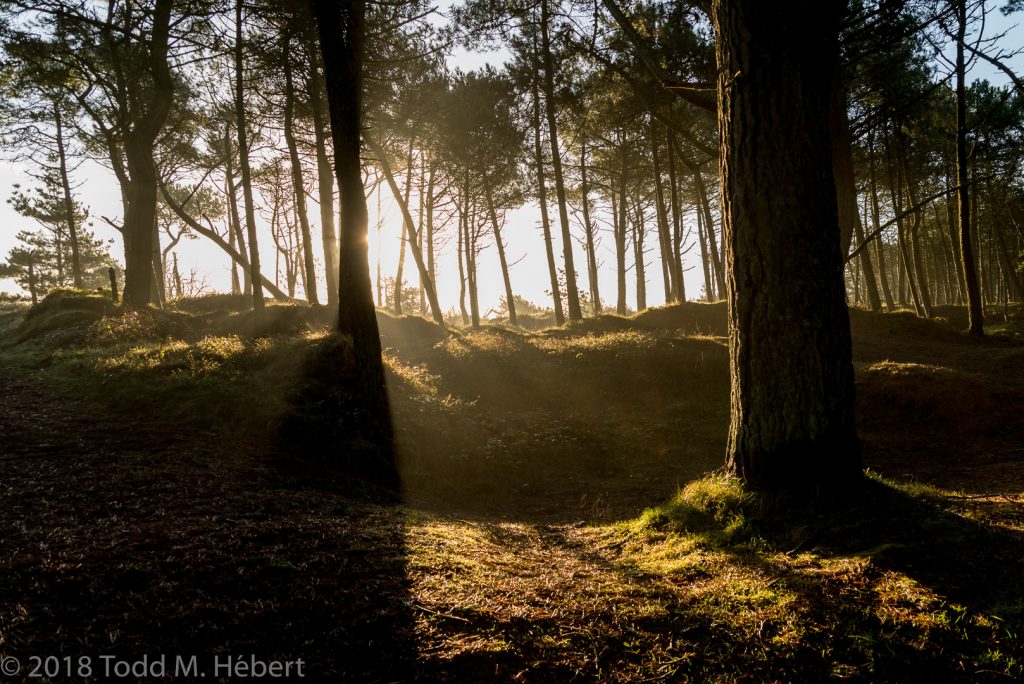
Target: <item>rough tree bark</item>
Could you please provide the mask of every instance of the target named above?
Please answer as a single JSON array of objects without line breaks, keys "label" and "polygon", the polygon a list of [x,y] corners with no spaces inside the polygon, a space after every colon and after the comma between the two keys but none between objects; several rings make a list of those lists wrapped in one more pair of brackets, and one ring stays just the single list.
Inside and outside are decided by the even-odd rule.
[{"label": "rough tree bark", "polygon": [[140,308],[150,304],[153,273],[152,252],[153,228],[156,214],[158,174],[154,157],[154,145],[171,109],[173,98],[173,80],[168,62],[169,34],[173,0],[157,0],[154,7],[148,54],[153,83],[150,99],[145,112],[126,135],[124,147],[125,163],[130,180],[123,193],[129,200],[126,207],[124,227],[126,269],[124,278],[123,301],[128,308]]},{"label": "rough tree bark", "polygon": [[830,136],[828,128],[830,89],[838,55],[839,18],[844,4],[838,0],[790,0],[779,4],[756,0],[714,0],[712,10],[717,46],[723,216],[728,274],[729,341],[732,390],[727,465],[750,489],[854,490],[861,478],[860,451],[854,420],[854,391],[850,329],[846,303]]}]

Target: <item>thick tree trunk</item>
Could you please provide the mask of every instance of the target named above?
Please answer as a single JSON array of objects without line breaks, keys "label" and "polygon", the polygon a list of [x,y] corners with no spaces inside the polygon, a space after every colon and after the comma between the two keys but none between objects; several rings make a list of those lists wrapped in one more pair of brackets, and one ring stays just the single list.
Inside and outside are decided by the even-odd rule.
[{"label": "thick tree trunk", "polygon": [[123,299],[125,306],[132,308],[142,308],[150,303],[153,272],[152,249],[154,221],[156,216],[158,175],[154,159],[154,145],[170,111],[173,100],[173,81],[168,62],[169,30],[173,0],[156,0],[153,15],[153,24],[149,42],[149,59],[153,85],[150,101],[144,115],[138,120],[127,134],[124,147],[127,174],[130,179],[128,187],[121,190],[129,200],[125,213],[124,228],[126,269],[124,282]]},{"label": "thick tree trunk", "polygon": [[854,390],[850,329],[846,302],[830,135],[823,123],[829,116],[830,94],[823,84],[832,84],[837,61],[840,0],[795,0],[782,5],[755,0],[714,0],[712,13],[717,40],[719,112],[723,213],[728,273],[729,340],[732,389],[727,465],[748,487],[759,489],[853,490],[861,480],[860,450],[854,422]]},{"label": "thick tree trunk", "polygon": [[256,311],[264,309],[264,296],[259,277],[260,269],[260,259],[256,234],[255,211],[249,157],[247,124],[246,123],[242,29],[243,0],[236,0],[235,14],[236,24],[234,53],[235,81],[235,110],[241,179],[243,195],[247,239],[249,251],[250,279],[253,285],[253,306]]},{"label": "thick tree trunk", "polygon": [[399,483],[392,438],[389,403],[386,391],[381,345],[372,294],[368,257],[368,216],[361,169],[363,47],[366,9],[364,0],[308,0],[318,25],[319,39],[325,69],[337,181],[341,192],[341,211],[339,257],[339,332],[352,337],[353,368],[360,412],[354,424],[362,432],[360,436],[377,447],[372,457],[353,464],[358,473],[393,490],[397,488]]},{"label": "thick tree trunk", "polygon": [[544,77],[543,84],[545,100],[545,109],[548,128],[548,135],[552,156],[552,168],[558,206],[563,248],[568,316],[570,320],[582,320],[582,313],[577,286],[564,180],[558,139],[554,90],[554,68],[549,35],[549,0],[541,0],[541,29],[543,67]]},{"label": "thick tree trunk", "polygon": [[284,59],[285,89],[284,134],[289,155],[295,208],[300,233],[303,258],[303,281],[307,301],[313,305],[319,304],[317,292],[316,279],[312,240],[307,211],[306,199],[301,162],[294,130],[295,91],[290,54],[290,34],[285,32],[282,39],[284,48],[282,52]]}]

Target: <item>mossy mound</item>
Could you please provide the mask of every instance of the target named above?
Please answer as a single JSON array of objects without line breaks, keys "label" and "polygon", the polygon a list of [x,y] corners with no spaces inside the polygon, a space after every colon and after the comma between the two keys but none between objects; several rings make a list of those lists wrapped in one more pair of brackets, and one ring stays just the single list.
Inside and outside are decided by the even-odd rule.
[{"label": "mossy mound", "polygon": [[592,335],[600,335],[628,330],[638,329],[636,323],[631,319],[615,315],[602,315],[592,318],[588,318],[578,321],[570,321],[564,327],[550,328],[544,331],[545,335],[557,338]]},{"label": "mossy mound", "polygon": [[41,301],[26,311],[23,319],[14,332],[14,341],[18,343],[33,339],[57,336],[57,344],[66,344],[84,340],[92,324],[115,311],[115,306],[107,296],[92,291],[65,289],[57,289],[52,291]]},{"label": "mossy mound", "polygon": [[517,326],[526,330],[534,331],[538,331],[550,328],[556,325],[555,318],[553,313],[544,313],[542,314],[521,314],[517,315]]},{"label": "mossy mound", "polygon": [[701,302],[685,302],[645,310],[631,317],[636,325],[649,329],[682,330],[686,332],[716,336],[726,336],[728,332],[728,315],[726,302],[705,303]]},{"label": "mossy mound", "polygon": [[307,331],[311,328],[309,321],[309,308],[299,304],[288,304],[283,303],[269,305],[259,312],[250,310],[223,317],[214,324],[214,329],[220,334],[237,335],[245,337],[270,337],[278,335],[292,335]]},{"label": "mossy mound", "polygon": [[377,315],[377,322],[383,346],[397,348],[413,345],[424,345],[431,346],[444,339],[448,336],[448,331],[433,322],[421,317],[409,315],[397,316],[378,310]]},{"label": "mossy mound", "polygon": [[207,315],[222,312],[235,313],[252,309],[252,295],[217,293],[196,297],[176,299],[168,303],[168,307],[177,311],[194,315]]}]

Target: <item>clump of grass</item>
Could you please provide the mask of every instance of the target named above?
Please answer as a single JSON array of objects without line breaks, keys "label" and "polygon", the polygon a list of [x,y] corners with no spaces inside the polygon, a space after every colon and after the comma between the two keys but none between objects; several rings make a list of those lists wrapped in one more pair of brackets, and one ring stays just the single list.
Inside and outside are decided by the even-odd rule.
[{"label": "clump of grass", "polygon": [[152,308],[144,309],[121,309],[110,315],[104,315],[92,324],[89,331],[89,341],[102,345],[151,340],[178,339],[186,339],[192,337],[194,330],[189,315]]}]

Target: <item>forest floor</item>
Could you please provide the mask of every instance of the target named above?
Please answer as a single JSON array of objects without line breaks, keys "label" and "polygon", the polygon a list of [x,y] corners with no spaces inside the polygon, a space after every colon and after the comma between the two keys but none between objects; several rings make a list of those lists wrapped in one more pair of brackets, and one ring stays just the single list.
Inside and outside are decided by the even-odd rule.
[{"label": "forest floor", "polygon": [[[869,476],[862,500],[828,509],[744,494],[720,472],[728,417],[728,371],[722,306],[690,304],[537,332],[495,327],[447,336],[424,320],[380,315],[403,484],[402,504],[381,506],[354,495],[339,477],[291,464],[268,448],[297,397],[317,382],[315,352],[330,341],[314,313],[280,305],[259,321],[220,309],[220,301],[184,303],[179,313],[120,314],[94,299],[69,295],[26,316],[24,307],[0,304],[0,654],[21,660],[21,674],[0,681],[28,679],[35,656],[92,657],[93,679],[104,680],[100,655],[152,659],[198,656],[198,669],[216,682],[215,655],[254,656],[261,661],[301,659],[311,681],[737,681],[851,679],[865,681],[1003,681],[1024,677],[1024,346],[1018,323],[999,324],[987,340],[973,340],[956,331],[957,310],[943,312],[950,321],[852,311],[860,429]],[[54,681],[86,680],[63,669]]]}]

